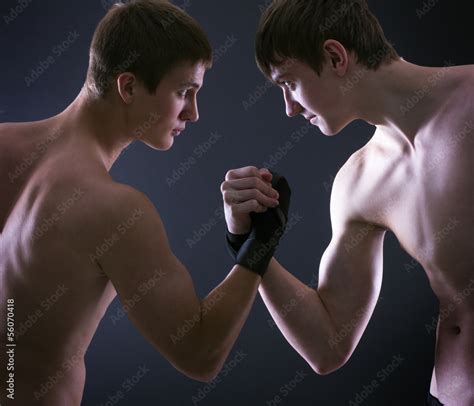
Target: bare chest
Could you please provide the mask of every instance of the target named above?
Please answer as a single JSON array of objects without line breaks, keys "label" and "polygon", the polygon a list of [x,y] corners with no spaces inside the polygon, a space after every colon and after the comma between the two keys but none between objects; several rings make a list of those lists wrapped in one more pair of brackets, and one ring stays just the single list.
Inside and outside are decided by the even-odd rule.
[{"label": "bare chest", "polygon": [[367,182],[366,192],[372,198],[366,199],[371,220],[384,226],[394,232],[403,248],[414,258],[434,274],[449,271],[454,274],[457,270],[462,273],[469,269],[474,270],[474,240],[471,235],[474,225],[474,125],[467,125],[448,135],[433,133],[423,138],[416,146],[412,153],[398,156],[389,152],[372,152],[370,163],[365,170],[363,175]]}]

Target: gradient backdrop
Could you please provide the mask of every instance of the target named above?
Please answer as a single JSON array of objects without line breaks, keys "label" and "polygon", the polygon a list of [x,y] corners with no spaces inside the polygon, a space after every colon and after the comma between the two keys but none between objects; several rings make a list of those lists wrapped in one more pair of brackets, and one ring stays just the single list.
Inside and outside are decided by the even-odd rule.
[{"label": "gradient backdrop", "polygon": [[[172,150],[164,154],[136,142],[123,153],[112,170],[113,177],[146,193],[155,204],[165,223],[174,252],[190,270],[199,295],[203,297],[224,278],[232,265],[223,240],[224,224],[219,187],[228,169],[249,165],[268,166],[286,175],[293,190],[291,212],[299,219],[281,244],[276,258],[303,282],[310,283],[317,276],[319,261],[331,237],[329,214],[330,189],[335,174],[352,152],[364,145],[373,133],[373,128],[362,122],[353,123],[338,136],[329,138],[321,134],[317,128],[309,128],[302,117],[287,119],[280,89],[265,87],[265,80],[255,65],[253,50],[255,29],[265,2],[240,1],[180,0],[175,4],[183,7],[204,26],[216,51],[214,68],[207,74],[199,99],[201,119],[178,138]],[[346,366],[329,376],[317,376],[269,322],[270,316],[259,297],[218,381],[210,384],[195,382],[175,371],[160,354],[155,351],[125,317],[114,321],[121,306],[117,299],[111,304],[86,355],[87,377],[83,405],[299,405],[422,405],[429,387],[434,359],[435,332],[428,333],[426,327],[437,313],[437,303],[422,268],[403,251],[392,233],[386,236],[383,287],[376,310],[356,351]],[[31,121],[46,118],[61,111],[75,98],[84,81],[88,62],[88,48],[95,27],[113,1],[2,0],[0,4],[1,87],[0,98],[0,121]],[[424,17],[416,14],[424,5],[422,0],[368,1],[380,20],[388,38],[407,61],[429,66],[472,64],[473,52],[468,39],[472,37],[472,24],[467,1],[426,0]],[[55,59],[33,83],[26,83],[25,78],[52,54]],[[59,56],[52,49],[64,41],[66,45]],[[21,10],[15,18],[10,19],[12,7]],[[172,183],[168,180],[175,170],[179,174]],[[126,396],[121,399],[116,395],[120,389]],[[404,359],[400,364],[394,357]]]}]

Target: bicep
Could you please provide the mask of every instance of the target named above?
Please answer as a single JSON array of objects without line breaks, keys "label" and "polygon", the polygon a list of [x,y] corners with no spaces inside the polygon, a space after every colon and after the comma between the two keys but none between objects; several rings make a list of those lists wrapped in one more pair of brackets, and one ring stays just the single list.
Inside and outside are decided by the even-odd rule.
[{"label": "bicep", "polygon": [[364,156],[361,152],[351,158],[336,176],[331,197],[331,209],[332,239],[321,260],[318,289],[318,293],[325,304],[335,327],[335,339],[341,347],[341,352],[350,356],[361,337],[367,325],[375,307],[381,288],[383,269],[383,242],[386,230],[376,225],[362,219],[360,213],[367,212],[368,200],[360,173],[364,162]]},{"label": "bicep", "polygon": [[153,204],[141,196],[125,210],[121,210],[122,215],[115,219],[112,228],[115,232],[114,242],[108,252],[99,259],[99,263],[114,286],[121,302],[126,309],[130,319],[143,335],[168,359],[175,365],[187,356],[187,347],[183,345],[176,345],[184,322],[198,322],[200,318],[200,303],[196,295],[190,275],[180,261],[175,257],[170,248],[164,226]]},{"label": "bicep", "polygon": [[[339,232],[334,235],[321,260],[319,277],[318,292],[326,307],[336,330],[333,339],[335,343],[341,346],[342,353],[350,356],[358,343],[369,321],[377,302],[381,287],[383,268],[383,242],[385,231],[371,224],[354,222],[346,226]],[[346,326],[350,326],[348,332]]]}]

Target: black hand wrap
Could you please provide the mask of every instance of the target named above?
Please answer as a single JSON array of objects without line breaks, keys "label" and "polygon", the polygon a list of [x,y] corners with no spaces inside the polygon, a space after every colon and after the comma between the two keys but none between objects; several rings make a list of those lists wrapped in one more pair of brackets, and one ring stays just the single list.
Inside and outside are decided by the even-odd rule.
[{"label": "black hand wrap", "polygon": [[266,212],[262,213],[249,213],[252,220],[252,228],[250,233],[242,235],[236,235],[227,231],[227,243],[229,251],[231,255],[237,263],[262,276],[264,275],[281,237],[284,232],[288,218],[288,214],[291,194],[290,188],[285,178],[277,174],[272,172],[272,187],[279,192],[279,206],[275,208],[268,208]]}]

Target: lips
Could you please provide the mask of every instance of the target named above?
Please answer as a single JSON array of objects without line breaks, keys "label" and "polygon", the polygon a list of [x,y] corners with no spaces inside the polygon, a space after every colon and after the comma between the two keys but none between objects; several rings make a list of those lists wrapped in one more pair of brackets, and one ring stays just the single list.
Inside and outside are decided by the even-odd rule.
[{"label": "lips", "polygon": [[318,119],[318,118],[319,117],[315,116],[310,119],[310,123],[313,125],[316,125],[316,123]]},{"label": "lips", "polygon": [[185,128],[176,128],[178,129],[173,129],[172,132],[173,136],[176,136],[180,134],[184,129]]}]

